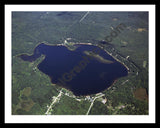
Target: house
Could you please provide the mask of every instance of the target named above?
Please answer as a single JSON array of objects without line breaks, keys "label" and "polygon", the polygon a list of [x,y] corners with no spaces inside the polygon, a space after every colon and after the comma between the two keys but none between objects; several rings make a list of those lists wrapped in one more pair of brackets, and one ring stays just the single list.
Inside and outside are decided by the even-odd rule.
[{"label": "house", "polygon": [[101,102],[104,104],[107,102],[107,98],[104,99],[103,98]]}]

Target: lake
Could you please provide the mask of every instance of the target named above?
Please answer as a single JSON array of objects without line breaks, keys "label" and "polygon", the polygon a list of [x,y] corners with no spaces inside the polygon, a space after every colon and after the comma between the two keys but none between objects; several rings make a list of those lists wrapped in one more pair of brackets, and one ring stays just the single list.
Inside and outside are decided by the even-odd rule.
[{"label": "lake", "polygon": [[69,90],[73,92],[74,95],[79,96],[94,94],[98,93],[103,91],[112,85],[114,81],[121,77],[127,76],[128,74],[126,67],[119,62],[115,60],[112,56],[108,55],[105,51],[96,46],[90,45],[86,45],[78,44],[74,46],[78,47],[74,50],[69,50],[67,47],[63,46],[49,45],[42,43],[41,42],[34,50],[34,51],[33,55],[29,55],[25,54],[20,55],[21,59],[32,62],[34,61],[42,55],[45,55],[45,58],[37,66],[39,70],[47,75],[51,78],[51,82]]}]

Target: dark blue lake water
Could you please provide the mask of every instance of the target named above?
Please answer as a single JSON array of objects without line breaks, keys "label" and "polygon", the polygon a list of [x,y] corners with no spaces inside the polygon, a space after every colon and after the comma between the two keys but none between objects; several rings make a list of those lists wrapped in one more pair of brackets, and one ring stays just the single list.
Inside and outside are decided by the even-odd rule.
[{"label": "dark blue lake water", "polygon": [[[20,56],[23,60],[32,62],[33,61],[34,61],[43,54],[44,56],[45,54],[45,59],[38,65],[38,69],[50,77],[52,83],[57,84],[63,87],[68,89],[78,96],[83,95],[88,95],[97,93],[102,91],[106,89],[113,84],[113,82],[117,79],[121,77],[127,76],[128,73],[126,68],[120,63],[118,62],[111,56],[101,49],[95,46],[91,45],[77,45],[77,49],[73,51],[69,50],[64,46],[55,46],[47,45],[42,43],[37,46],[34,51],[34,54],[30,56],[23,54]],[[113,63],[108,63],[104,62],[98,57],[91,56],[84,53],[84,51],[91,51],[95,53],[100,55],[103,60],[105,59]]]}]

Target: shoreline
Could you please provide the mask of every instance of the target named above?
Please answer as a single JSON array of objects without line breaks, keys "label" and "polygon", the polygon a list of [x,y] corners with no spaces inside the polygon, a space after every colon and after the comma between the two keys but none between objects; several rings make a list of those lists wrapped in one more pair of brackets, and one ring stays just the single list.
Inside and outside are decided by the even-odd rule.
[{"label": "shoreline", "polygon": [[[91,45],[96,46],[102,49],[108,54],[114,58],[115,60],[119,62],[126,67],[127,71],[129,71],[130,70],[127,65],[126,65],[118,59],[105,49],[104,49],[98,45],[95,45],[91,43],[75,43],[72,45]],[[39,42],[35,47],[33,50],[34,53],[36,47],[41,44],[43,44],[50,46],[63,46],[67,48],[68,47],[64,44],[63,43],[59,44],[50,44],[46,42],[44,43],[43,42],[41,43]],[[15,56],[18,57],[22,55],[26,55],[30,56],[34,54],[32,53],[33,54],[26,53],[22,53]],[[128,73],[129,73],[130,72],[128,72]]]},{"label": "shoreline", "polygon": [[[64,44],[50,44],[46,42],[44,43],[39,43],[35,46],[34,50],[35,52],[36,47],[41,44],[52,46],[63,46],[67,48],[68,47]],[[129,70],[129,68],[122,62],[110,53],[105,49],[103,49],[107,54],[111,56],[117,61],[123,65],[124,65],[128,72]],[[90,95],[96,95],[97,93],[96,94],[92,94],[80,95],[76,95],[69,89],[71,88],[67,88],[64,86],[60,86],[60,84],[59,87],[63,88],[72,93],[72,95],[77,96],[75,97],[79,97],[84,96],[84,97]],[[40,71],[38,67],[40,63],[45,59],[45,56],[44,56],[41,62],[40,61],[36,66],[38,70],[39,71],[44,74],[48,76],[51,82],[52,87],[53,86],[54,86],[59,84],[54,83],[52,83],[52,78],[48,75]],[[102,49],[102,46],[101,48],[98,44],[98,46],[90,43],[75,43],[72,45],[92,45],[98,47]],[[117,79],[115,79],[111,85],[107,88],[104,90],[100,92],[102,92],[111,88],[117,81]],[[30,54],[26,53],[28,54],[23,53],[21,54],[16,55],[19,57],[22,55],[26,55],[30,56],[34,54],[35,53]],[[41,57],[43,55],[42,53]],[[98,93],[100,93],[99,91]]]}]

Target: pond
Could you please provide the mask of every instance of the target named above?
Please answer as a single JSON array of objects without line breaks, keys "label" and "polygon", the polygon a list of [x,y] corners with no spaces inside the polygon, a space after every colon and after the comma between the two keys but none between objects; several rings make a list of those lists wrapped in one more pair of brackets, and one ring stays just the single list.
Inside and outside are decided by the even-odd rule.
[{"label": "pond", "polygon": [[66,46],[60,45],[59,46],[55,45],[49,45],[42,43],[41,42],[34,50],[34,51],[33,55],[29,55],[25,54],[20,55],[21,59],[32,62],[42,55],[46,56],[45,57],[37,66],[39,70],[49,76],[53,84],[56,84],[73,92],[74,95],[78,96],[94,94],[98,93],[103,91],[112,85],[114,81],[121,77],[127,76],[128,74],[126,67],[119,62],[117,61],[103,50],[96,46],[90,45],[85,45],[79,44],[75,45],[76,49],[72,50],[69,50]]}]

